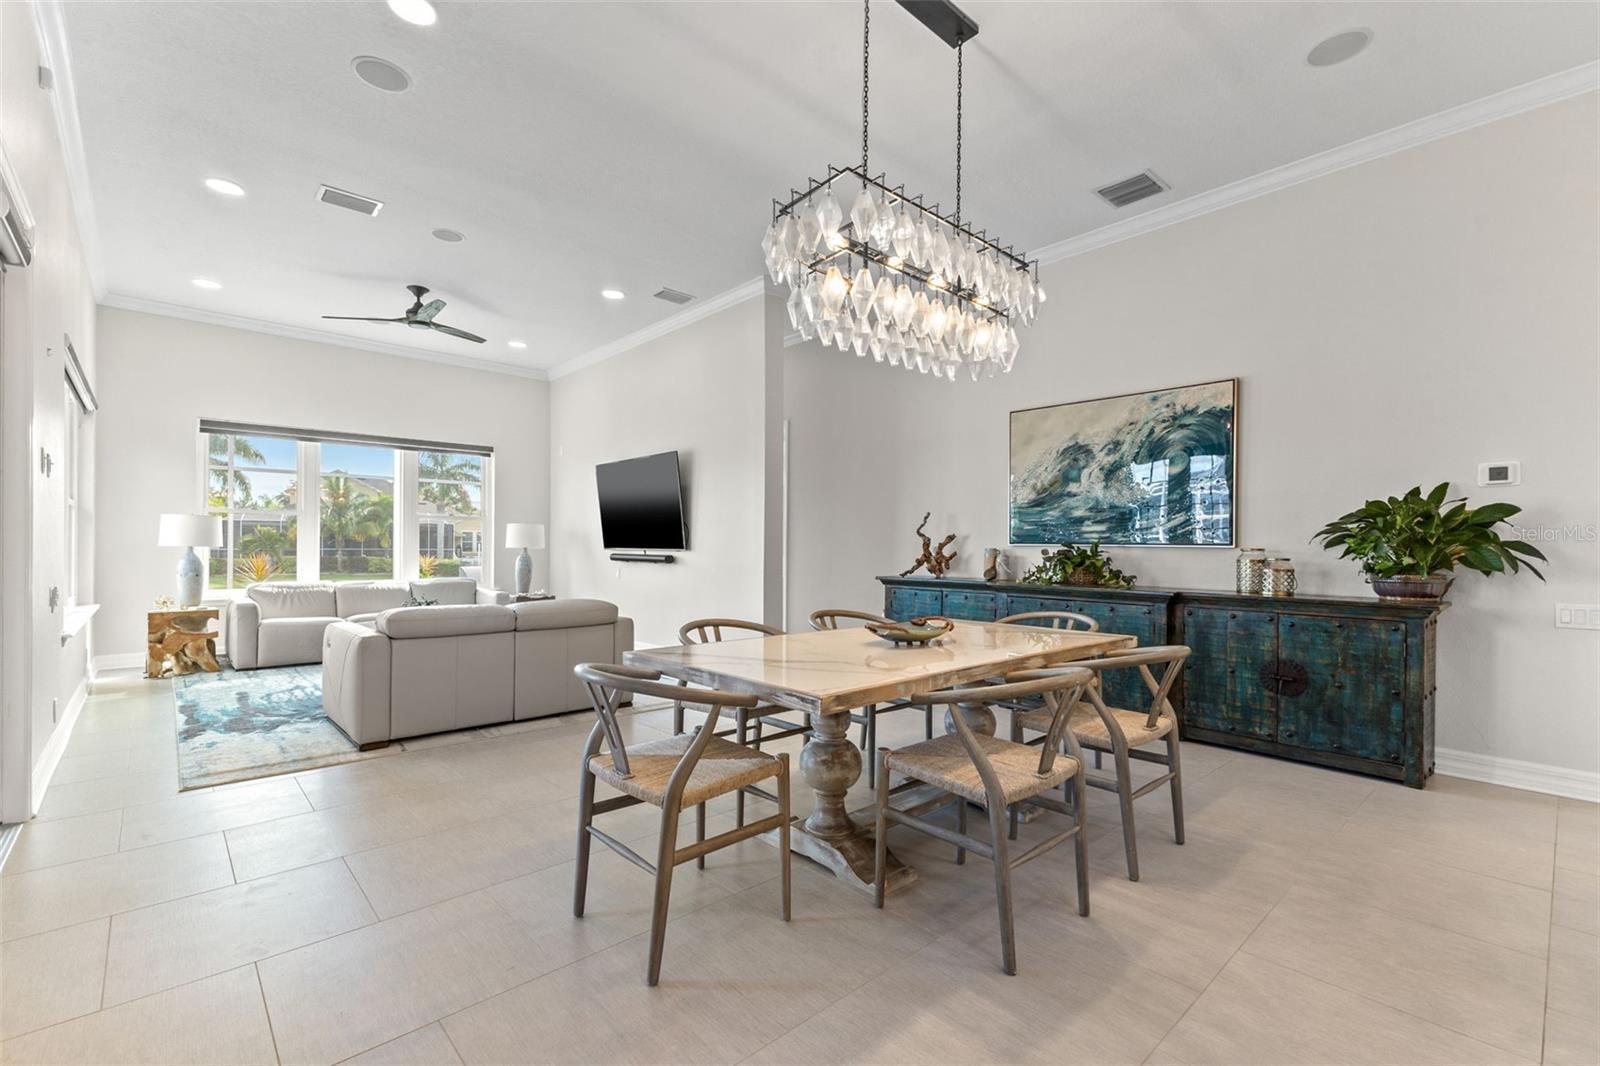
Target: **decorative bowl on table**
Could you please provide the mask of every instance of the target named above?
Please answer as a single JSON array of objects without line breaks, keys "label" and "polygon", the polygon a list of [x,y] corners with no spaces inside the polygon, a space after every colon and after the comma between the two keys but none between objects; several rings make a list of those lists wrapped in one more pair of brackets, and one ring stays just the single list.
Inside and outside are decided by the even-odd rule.
[{"label": "decorative bowl on table", "polygon": [[890,641],[897,645],[925,645],[935,639],[952,631],[955,624],[950,619],[939,616],[929,616],[916,618],[900,622],[868,623],[865,627],[879,637]]}]

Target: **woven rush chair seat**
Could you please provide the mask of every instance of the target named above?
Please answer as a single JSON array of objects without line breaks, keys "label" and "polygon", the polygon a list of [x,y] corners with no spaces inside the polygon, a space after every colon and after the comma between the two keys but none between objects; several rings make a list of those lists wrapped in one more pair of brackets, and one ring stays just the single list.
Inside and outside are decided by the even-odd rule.
[{"label": "woven rush chair seat", "polygon": [[[984,806],[989,804],[989,796],[975,763],[958,734],[946,734],[933,739],[890,751],[884,757],[888,769]],[[1079,773],[1079,760],[1064,754],[1058,755],[1047,773],[1040,775],[1038,749],[976,733],[974,739],[988,759],[999,781],[1004,802],[1008,805],[1058,787]],[[1050,714],[1042,715],[1045,730],[1049,730]]]},{"label": "woven rush chair seat", "polygon": [[[1170,715],[1164,714],[1155,726],[1148,725],[1148,713],[1107,706],[1107,710],[1113,716],[1121,730],[1128,746],[1136,748],[1163,738],[1173,730],[1176,721]],[[1068,726],[1083,744],[1112,751],[1112,741],[1108,727],[1093,707],[1080,703],[1068,719]],[[1023,728],[1042,733],[1047,732],[1051,723],[1051,716],[1043,711],[1020,713],[1020,723]]]},{"label": "woven rush chair seat", "polygon": [[[620,775],[605,752],[590,757],[589,768],[599,781],[619,791],[655,806],[663,806],[671,777],[695,739],[695,734],[686,733],[627,746],[630,776]],[[692,806],[780,774],[778,759],[752,748],[713,735],[694,767],[681,798],[682,806]]]}]

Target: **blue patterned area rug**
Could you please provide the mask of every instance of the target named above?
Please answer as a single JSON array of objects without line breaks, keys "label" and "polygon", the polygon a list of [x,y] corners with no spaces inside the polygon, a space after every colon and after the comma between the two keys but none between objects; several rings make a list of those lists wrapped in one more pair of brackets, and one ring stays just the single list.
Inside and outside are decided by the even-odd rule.
[{"label": "blue patterned area rug", "polygon": [[174,678],[180,791],[293,772],[391,754],[399,748],[362,753],[323,713],[320,664],[187,675]]}]

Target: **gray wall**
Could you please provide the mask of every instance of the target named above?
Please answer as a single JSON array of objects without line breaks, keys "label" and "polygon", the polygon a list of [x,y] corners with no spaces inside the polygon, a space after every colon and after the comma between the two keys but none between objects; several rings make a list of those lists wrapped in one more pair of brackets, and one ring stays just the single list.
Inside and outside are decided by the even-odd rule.
[{"label": "gray wall", "polygon": [[[144,612],[157,595],[172,594],[179,550],[155,546],[158,517],[163,512],[193,512],[199,504],[198,420],[202,417],[320,429],[441,439],[493,446],[495,452],[494,547],[497,583],[509,588],[516,553],[502,548],[507,521],[544,522],[549,512],[549,390],[546,382],[137,312],[102,307],[99,322],[103,407],[99,417],[99,510],[116,534],[98,545],[98,594],[103,607],[96,620],[96,656],[126,655],[144,650]],[[542,582],[547,568],[536,560],[535,582]]]},{"label": "gray wall", "polygon": [[[765,609],[767,417],[764,300],[757,296],[720,311],[672,333],[551,383],[552,545],[553,590],[561,595],[593,596],[613,601],[635,621],[639,646],[675,643],[678,625],[693,617],[714,616],[762,619]],[[671,565],[611,562],[601,542],[594,468],[599,463],[673,450],[680,454],[691,546]]]},{"label": "gray wall", "polygon": [[[959,532],[957,572],[977,574],[984,546],[1007,546],[1007,415],[1014,409],[1230,377],[1241,379],[1238,525],[1241,541],[1293,557],[1307,592],[1370,595],[1356,567],[1306,543],[1320,525],[1370,497],[1446,480],[1479,503],[1498,498],[1521,505],[1524,523],[1551,529],[1575,526],[1588,536],[1544,541],[1550,581],[1462,574],[1440,626],[1438,746],[1444,749],[1594,772],[1600,768],[1600,634],[1552,627],[1556,602],[1600,603],[1600,451],[1595,94],[1590,94],[1427,144],[1044,268],[1050,299],[1010,375],[984,384],[938,382],[807,345],[790,348],[784,378],[791,440],[789,623],[798,626],[813,605],[882,607],[874,575],[902,570],[916,553],[913,526],[931,509],[930,533]],[[1115,560],[1150,586],[1231,588],[1233,552],[1227,549],[1115,549]],[[1476,465],[1495,458],[1523,461],[1523,484],[1493,489],[1476,487]],[[1038,556],[1030,547],[1011,551],[1018,566]]]}]

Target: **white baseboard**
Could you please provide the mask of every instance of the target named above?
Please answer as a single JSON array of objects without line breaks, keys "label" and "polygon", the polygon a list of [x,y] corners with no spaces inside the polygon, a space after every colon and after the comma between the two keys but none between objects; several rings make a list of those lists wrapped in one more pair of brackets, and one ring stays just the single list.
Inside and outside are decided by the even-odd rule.
[{"label": "white baseboard", "polygon": [[1590,802],[1600,802],[1600,773],[1450,749],[1435,749],[1435,773]]},{"label": "white baseboard", "polygon": [[88,678],[80,680],[56,726],[52,735],[35,766],[32,781],[31,810],[36,813],[39,809],[51,779],[65,751],[78,717],[87,700],[88,694]]},{"label": "white baseboard", "polygon": [[92,662],[91,672],[95,677],[108,672],[132,669],[142,669],[145,664],[145,656],[141,653],[121,653],[95,656]]}]

